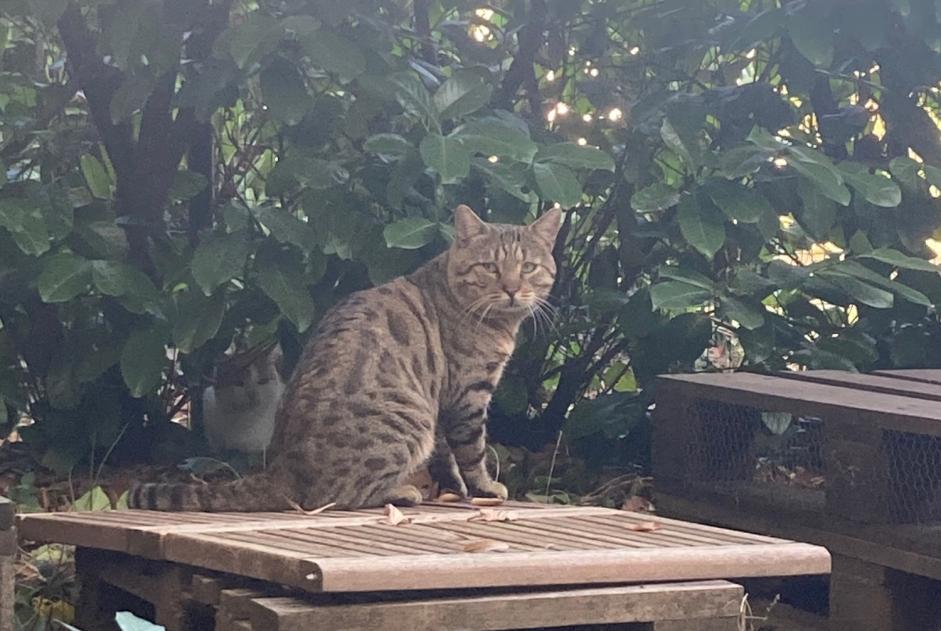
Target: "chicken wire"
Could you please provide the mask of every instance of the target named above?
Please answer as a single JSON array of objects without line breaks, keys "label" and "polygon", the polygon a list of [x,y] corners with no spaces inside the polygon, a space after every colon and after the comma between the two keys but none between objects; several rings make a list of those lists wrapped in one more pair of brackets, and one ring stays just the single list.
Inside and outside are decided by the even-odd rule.
[{"label": "chicken wire", "polygon": [[[710,401],[692,401],[687,411],[697,421],[688,425],[691,434],[686,441],[686,459],[684,487],[730,497],[737,503],[759,503],[787,510],[826,511],[828,483],[827,436],[824,419],[787,412],[761,410],[753,407]],[[881,517],[873,519],[903,524],[941,524],[941,438],[905,432],[883,431],[873,459],[865,464],[872,467],[871,477],[879,483],[872,491],[872,503],[885,502],[885,509],[872,510]]]}]

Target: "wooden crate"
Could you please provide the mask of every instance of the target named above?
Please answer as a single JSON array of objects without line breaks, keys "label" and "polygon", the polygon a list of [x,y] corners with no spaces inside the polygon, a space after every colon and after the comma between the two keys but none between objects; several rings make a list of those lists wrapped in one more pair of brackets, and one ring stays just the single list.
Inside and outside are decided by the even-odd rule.
[{"label": "wooden crate", "polygon": [[[832,577],[831,607],[840,619],[835,629],[852,628],[866,619],[866,629],[904,629],[937,631],[941,626],[941,606],[931,605],[937,598],[911,603],[902,593],[941,590],[941,371],[903,371],[864,375],[834,371],[813,371],[769,376],[742,373],[668,376],[658,382],[655,418],[654,471],[658,488],[658,505],[666,514],[825,545],[839,558]],[[767,414],[789,413],[815,429],[800,445],[812,454],[803,460],[812,471],[799,471],[820,487],[769,480],[761,475],[768,467],[768,430],[763,425]],[[856,602],[862,584],[878,591]],[[893,602],[899,614],[882,615],[884,602]],[[795,471],[786,453],[781,470]],[[914,622],[899,623],[902,616]]]}]

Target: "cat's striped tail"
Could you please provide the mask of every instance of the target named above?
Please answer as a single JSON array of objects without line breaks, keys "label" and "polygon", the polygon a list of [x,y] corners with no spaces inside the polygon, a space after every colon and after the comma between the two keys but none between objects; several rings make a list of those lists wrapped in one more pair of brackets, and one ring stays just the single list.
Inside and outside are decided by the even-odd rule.
[{"label": "cat's striped tail", "polygon": [[275,482],[268,471],[225,483],[134,483],[129,491],[128,502],[131,508],[167,511],[240,512],[280,511],[289,509],[295,506],[284,493],[284,485]]}]

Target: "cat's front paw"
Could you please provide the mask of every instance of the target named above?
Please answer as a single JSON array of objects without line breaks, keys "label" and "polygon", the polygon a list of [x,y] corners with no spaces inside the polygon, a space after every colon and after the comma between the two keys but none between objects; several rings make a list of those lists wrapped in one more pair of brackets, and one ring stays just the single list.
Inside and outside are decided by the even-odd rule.
[{"label": "cat's front paw", "polygon": [[471,489],[471,495],[475,497],[486,497],[497,498],[505,501],[508,497],[508,488],[503,484],[493,480],[489,480],[479,485],[474,485]]}]

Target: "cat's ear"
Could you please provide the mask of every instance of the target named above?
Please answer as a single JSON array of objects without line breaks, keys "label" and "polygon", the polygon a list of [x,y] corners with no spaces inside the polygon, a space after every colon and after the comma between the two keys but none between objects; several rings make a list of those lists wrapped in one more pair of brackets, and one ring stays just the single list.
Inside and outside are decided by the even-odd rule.
[{"label": "cat's ear", "polygon": [[454,224],[456,235],[459,240],[465,240],[484,233],[487,229],[487,226],[470,207],[462,204],[456,207],[453,213],[454,217]]},{"label": "cat's ear", "polygon": [[562,211],[558,208],[553,208],[540,217],[534,222],[528,226],[528,229],[540,238],[551,244],[555,242],[562,223]]}]

